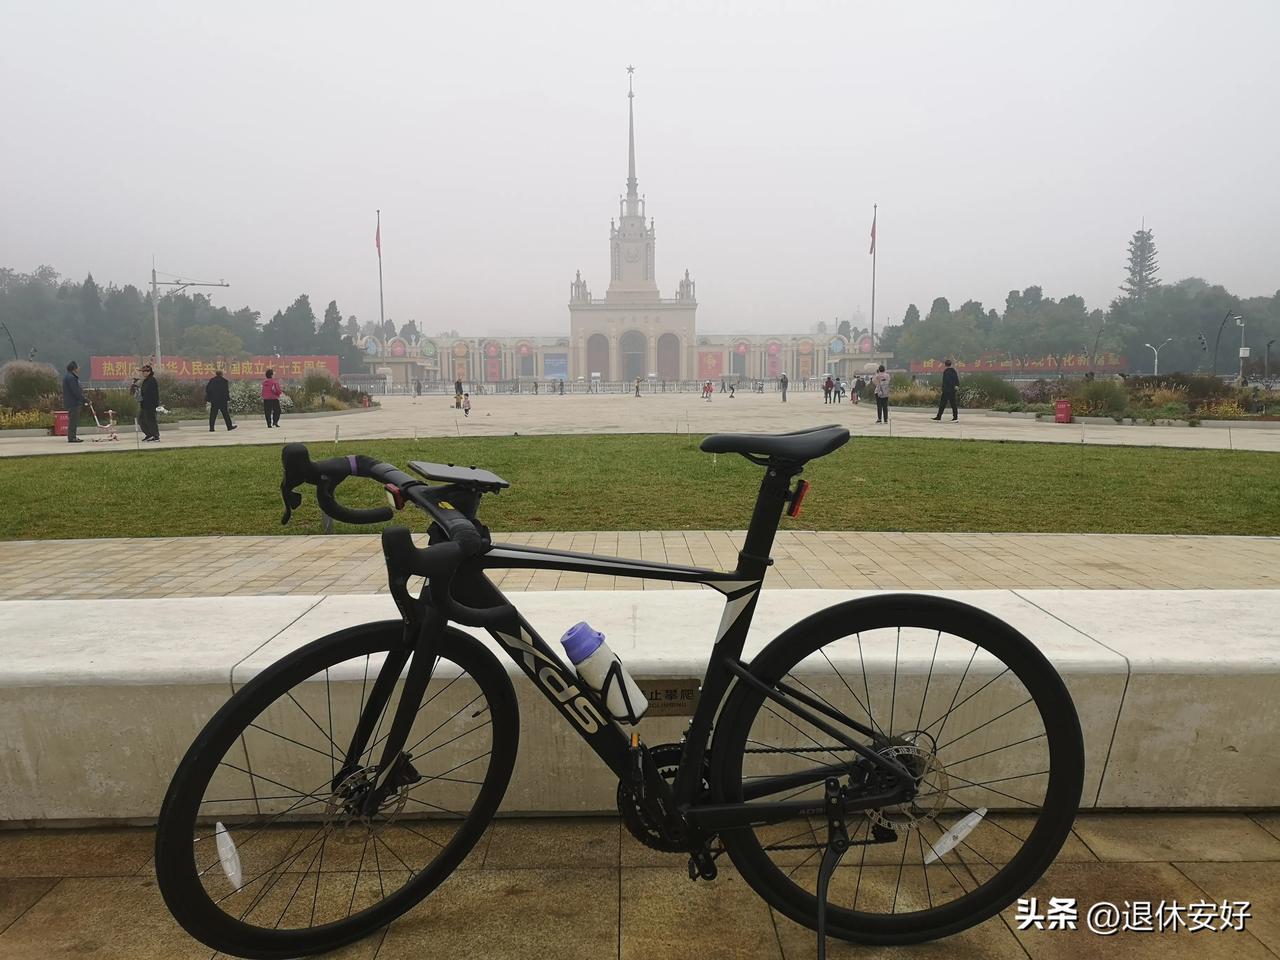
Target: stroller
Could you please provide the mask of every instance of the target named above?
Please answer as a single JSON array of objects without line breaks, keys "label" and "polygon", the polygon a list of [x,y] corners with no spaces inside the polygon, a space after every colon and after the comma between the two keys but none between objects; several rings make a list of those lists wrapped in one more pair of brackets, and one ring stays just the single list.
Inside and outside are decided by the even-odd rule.
[{"label": "stroller", "polygon": [[101,435],[93,437],[93,442],[115,441],[119,440],[115,411],[108,409],[106,413],[106,422],[99,418],[91,402],[89,406]]}]

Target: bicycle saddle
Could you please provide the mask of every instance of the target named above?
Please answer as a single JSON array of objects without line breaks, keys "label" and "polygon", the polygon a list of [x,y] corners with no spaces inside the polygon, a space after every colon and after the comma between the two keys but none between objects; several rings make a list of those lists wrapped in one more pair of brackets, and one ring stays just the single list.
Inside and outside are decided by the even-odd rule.
[{"label": "bicycle saddle", "polygon": [[838,425],[829,425],[775,435],[723,434],[707,436],[700,444],[701,451],[716,453],[734,453],[760,456],[801,463],[826,455],[844,445],[851,438],[848,429]]}]

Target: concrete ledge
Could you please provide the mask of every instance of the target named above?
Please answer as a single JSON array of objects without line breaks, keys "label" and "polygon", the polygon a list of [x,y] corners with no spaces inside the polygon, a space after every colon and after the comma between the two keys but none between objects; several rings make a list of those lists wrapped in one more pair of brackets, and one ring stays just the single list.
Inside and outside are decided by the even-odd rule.
[{"label": "concrete ledge", "polygon": [[[200,728],[231,692],[278,658],[317,637],[356,623],[396,617],[389,597],[379,595],[148,600],[12,601],[0,603],[0,819],[34,821],[154,817],[172,772]],[[1079,710],[1087,747],[1084,807],[1280,807],[1280,752],[1273,747],[1280,722],[1280,644],[1273,625],[1280,619],[1280,591],[1036,591],[966,591],[944,594],[1001,616],[1036,642],[1063,675]],[[700,678],[723,604],[711,591],[558,591],[519,594],[521,612],[551,641],[580,618],[598,626],[637,678]],[[522,674],[514,676],[522,714],[520,757],[503,808],[509,812],[585,812],[613,810],[615,782]],[[869,594],[855,591],[780,590],[763,592],[747,648],[748,658],[790,623],[833,603]],[[919,688],[932,642],[914,642],[904,631],[895,683],[899,695]],[[873,691],[896,665],[893,642],[864,651]],[[688,720],[681,717],[653,717],[640,724],[649,743],[677,740]],[[964,660],[942,657],[925,685],[963,676]],[[247,743],[250,763],[270,767],[270,744],[263,738]]]}]

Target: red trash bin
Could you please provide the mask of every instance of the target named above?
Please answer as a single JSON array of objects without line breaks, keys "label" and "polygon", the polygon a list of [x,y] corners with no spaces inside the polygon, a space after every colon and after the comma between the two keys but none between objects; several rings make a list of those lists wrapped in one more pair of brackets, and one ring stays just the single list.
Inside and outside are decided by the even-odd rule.
[{"label": "red trash bin", "polygon": [[65,410],[53,411],[54,417],[53,436],[67,436],[69,424],[69,412]]},{"label": "red trash bin", "polygon": [[1072,405],[1070,400],[1059,400],[1055,402],[1055,423],[1068,423],[1072,422]]}]

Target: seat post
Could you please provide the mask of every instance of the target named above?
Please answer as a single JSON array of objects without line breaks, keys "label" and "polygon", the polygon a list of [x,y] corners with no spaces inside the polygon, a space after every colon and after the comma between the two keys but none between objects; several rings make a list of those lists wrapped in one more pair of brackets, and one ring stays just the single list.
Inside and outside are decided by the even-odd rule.
[{"label": "seat post", "polygon": [[790,462],[770,461],[766,467],[743,546],[740,551],[736,575],[762,580],[769,564],[770,553],[783,510],[789,497],[791,479],[802,471],[803,465]]}]

